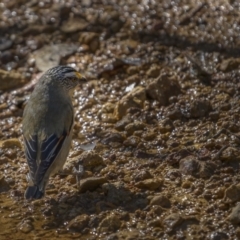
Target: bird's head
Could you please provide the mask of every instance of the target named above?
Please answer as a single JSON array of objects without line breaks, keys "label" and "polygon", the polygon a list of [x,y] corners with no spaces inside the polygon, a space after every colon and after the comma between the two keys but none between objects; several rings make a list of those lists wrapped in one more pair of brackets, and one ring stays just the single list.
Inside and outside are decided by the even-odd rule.
[{"label": "bird's head", "polygon": [[65,89],[69,91],[72,91],[76,86],[86,82],[87,80],[81,73],[77,72],[74,68],[67,66],[57,66],[48,70],[46,73],[48,75],[58,83]]}]

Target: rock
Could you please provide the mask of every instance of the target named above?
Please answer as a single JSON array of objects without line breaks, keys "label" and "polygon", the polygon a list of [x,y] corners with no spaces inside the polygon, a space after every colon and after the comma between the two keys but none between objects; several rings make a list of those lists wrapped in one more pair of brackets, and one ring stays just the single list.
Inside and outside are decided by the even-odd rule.
[{"label": "rock", "polygon": [[163,210],[167,210],[157,205],[153,205],[152,207],[151,205],[151,210],[149,211],[149,215],[160,217],[159,216],[165,211]]},{"label": "rock", "polygon": [[140,139],[140,138],[136,136],[131,136],[127,138],[123,143],[123,145],[127,146],[128,147],[137,147],[138,143],[139,145]]},{"label": "rock", "polygon": [[73,33],[84,30],[89,24],[87,21],[82,18],[70,18],[65,22],[64,22],[61,28],[61,31],[67,34],[72,33]]},{"label": "rock", "polygon": [[150,221],[146,224],[150,227],[162,227],[161,220],[159,219],[154,219]]},{"label": "rock", "polygon": [[225,240],[229,239],[228,235],[226,233],[217,231],[213,231],[215,232],[210,233],[207,238],[207,239],[212,240]]},{"label": "rock", "polygon": [[229,186],[225,191],[225,198],[226,200],[230,200],[232,202],[236,202],[240,200],[240,184],[235,185],[234,183],[233,185]]},{"label": "rock", "polygon": [[7,90],[19,87],[25,84],[26,82],[26,78],[24,78],[20,73],[13,71],[9,71],[11,72],[5,71],[0,69],[0,90]]},{"label": "rock", "polygon": [[29,36],[29,35],[34,36],[42,34],[44,31],[45,35],[47,33],[51,33],[56,30],[56,27],[48,25],[39,25],[35,23],[34,24],[30,24],[27,28],[22,31],[21,35],[24,37]]},{"label": "rock", "polygon": [[146,73],[147,76],[151,78],[155,78],[159,76],[160,72],[160,67],[159,66],[154,64],[155,65],[152,65],[148,71]]},{"label": "rock", "polygon": [[115,104],[107,102],[107,103],[103,105],[100,111],[102,112],[100,113],[113,113],[115,106]]},{"label": "rock", "polygon": [[143,87],[139,86],[137,87],[136,87],[131,91],[124,96],[122,98],[117,104],[114,111],[114,114],[117,119],[120,119],[126,115],[128,109],[133,108],[142,108],[144,107],[144,103],[146,99],[146,95],[145,90]]},{"label": "rock", "polygon": [[5,179],[6,178],[2,175],[0,175],[0,193],[4,192],[8,192],[6,191],[10,190],[10,186],[9,185]]},{"label": "rock", "polygon": [[116,233],[112,234],[107,237],[107,239],[112,240],[123,240],[121,239],[130,240],[141,239],[141,232],[140,234],[139,230],[135,229],[131,229],[130,231],[126,230],[122,230],[122,231],[120,230]]},{"label": "rock", "polygon": [[159,123],[159,129],[162,134],[169,133],[167,132],[172,132],[172,131],[174,128],[173,122],[169,119],[167,118],[163,120]]},{"label": "rock", "polygon": [[122,142],[125,140],[125,136],[123,134],[116,132],[111,132],[106,135],[106,138],[103,139],[102,142],[104,144],[108,144],[114,142],[124,143]]},{"label": "rock", "polygon": [[239,150],[237,148],[231,147],[227,147],[227,148],[223,150],[219,158],[220,158],[220,160],[228,162],[229,161],[239,161],[240,159]]},{"label": "rock", "polygon": [[150,205],[156,205],[160,206],[164,208],[169,208],[171,207],[171,203],[169,199],[165,196],[161,194],[162,195],[158,195],[154,197],[153,198],[150,203]]},{"label": "rock", "polygon": [[147,179],[142,181],[141,181],[135,184],[136,186],[137,187],[142,189],[155,190],[162,186],[163,184],[163,180],[161,179]]},{"label": "rock", "polygon": [[233,208],[231,213],[228,217],[227,219],[232,223],[235,224],[240,224],[240,203],[236,203],[238,204]]},{"label": "rock", "polygon": [[143,122],[137,121],[134,122],[129,124],[125,127],[125,129],[127,133],[127,135],[131,135],[136,131],[140,130],[144,130],[144,129],[146,126]]},{"label": "rock", "polygon": [[209,115],[209,117],[212,118],[210,119],[215,121],[218,120],[220,115],[219,111],[213,111],[215,112],[210,112]]},{"label": "rock", "polygon": [[90,50],[93,52],[96,52],[97,49],[99,49],[100,43],[99,39],[99,35],[97,33],[91,32],[85,32],[81,34],[79,39],[80,43],[88,45]]},{"label": "rock", "polygon": [[34,228],[32,224],[31,220],[27,219],[23,219],[21,223],[18,225],[18,229],[22,232],[24,233],[28,233],[32,231]]},{"label": "rock", "polygon": [[101,121],[105,123],[116,123],[117,119],[116,118],[113,114],[109,113],[110,114],[104,113],[101,115]]},{"label": "rock", "polygon": [[174,120],[181,119],[182,115],[182,113],[180,109],[173,109],[173,110],[167,113],[167,117],[172,120]]},{"label": "rock", "polygon": [[103,219],[99,225],[99,232],[103,233],[104,232],[115,231],[119,230],[119,229],[121,226],[121,222],[118,216],[114,215],[110,215]]},{"label": "rock", "polygon": [[151,82],[147,87],[146,90],[148,96],[153,99],[158,101],[160,104],[160,105],[164,106],[169,104],[169,98],[173,96],[175,96],[181,93],[181,89],[179,83],[174,79],[166,75],[162,75],[152,81]]},{"label": "rock", "polygon": [[3,51],[8,49],[12,47],[13,43],[13,41],[9,39],[1,38],[0,43],[0,51]]},{"label": "rock", "polygon": [[80,193],[88,191],[92,191],[94,190],[103,184],[107,182],[107,179],[104,177],[89,177],[89,178],[81,180],[80,181],[79,191]]},{"label": "rock", "polygon": [[238,58],[228,58],[230,59],[223,60],[221,64],[220,65],[220,70],[224,72],[228,72],[234,70],[234,69],[238,69],[240,65],[240,59]]},{"label": "rock", "polygon": [[114,183],[107,183],[103,184],[102,188],[103,188],[107,195],[107,199],[109,203],[110,202],[116,205],[124,203],[129,201],[130,199],[131,201],[131,192],[129,192],[122,182],[116,182]]},{"label": "rock", "polygon": [[89,168],[91,169],[98,166],[103,165],[104,165],[103,160],[103,158],[97,154],[94,150],[90,151],[87,151],[82,153],[79,159],[79,163],[83,165],[85,169]]},{"label": "rock", "polygon": [[115,124],[115,129],[119,131],[123,131],[127,125],[131,123],[132,121],[129,115],[127,115],[125,116]]},{"label": "rock", "polygon": [[64,57],[66,57],[77,51],[78,47],[78,46],[73,44],[69,44],[61,43],[62,44],[48,45],[47,45],[36,51],[32,54],[31,58],[35,58],[36,62],[36,66],[39,70],[44,72],[50,68],[56,66],[60,64],[60,60]]},{"label": "rock", "polygon": [[141,170],[141,171],[137,173],[137,174],[134,178],[135,181],[140,181],[152,178],[152,177],[151,173],[147,170]]},{"label": "rock", "polygon": [[184,181],[181,186],[181,187],[185,189],[189,189],[192,185],[192,183],[191,182],[186,180],[187,181]]},{"label": "rock", "polygon": [[9,139],[2,141],[0,141],[0,148],[13,148],[15,147],[22,148],[22,146],[20,142],[17,138],[11,138],[13,139]]},{"label": "rock", "polygon": [[82,215],[80,215],[71,220],[68,225],[69,230],[74,231],[80,232],[85,228],[87,227],[89,222],[90,218],[88,215],[84,214]]},{"label": "rock", "polygon": [[180,160],[179,167],[180,170],[183,174],[195,176],[198,174],[199,174],[200,168],[200,164],[198,160],[193,156],[188,156]]},{"label": "rock", "polygon": [[176,213],[172,213],[174,214],[171,214],[164,218],[163,223],[164,227],[167,229],[172,230],[183,222],[183,218],[178,214]]},{"label": "rock", "polygon": [[212,108],[211,105],[210,101],[206,99],[195,99],[197,100],[193,100],[190,104],[190,117],[195,118],[200,118],[206,116]]}]

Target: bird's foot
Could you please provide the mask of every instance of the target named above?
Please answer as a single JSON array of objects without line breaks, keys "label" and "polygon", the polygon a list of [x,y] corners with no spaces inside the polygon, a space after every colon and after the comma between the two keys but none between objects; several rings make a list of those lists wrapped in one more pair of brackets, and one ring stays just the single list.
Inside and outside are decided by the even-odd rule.
[{"label": "bird's foot", "polygon": [[83,175],[85,171],[84,172],[84,167],[81,165],[80,164],[78,169],[75,167],[73,167],[72,174],[76,176],[76,180],[78,189],[80,188],[80,182],[81,178]]}]

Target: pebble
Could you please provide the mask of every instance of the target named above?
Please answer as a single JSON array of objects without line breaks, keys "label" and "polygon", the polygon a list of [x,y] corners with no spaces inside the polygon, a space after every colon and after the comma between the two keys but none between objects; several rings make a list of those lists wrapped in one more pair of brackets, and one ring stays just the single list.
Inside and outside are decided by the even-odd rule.
[{"label": "pebble", "polygon": [[88,177],[88,178],[81,180],[80,181],[79,192],[81,192],[92,191],[99,187],[103,184],[107,182],[107,179],[104,177]]},{"label": "pebble", "polygon": [[158,195],[152,198],[151,202],[150,200],[150,205],[155,205],[165,208],[169,208],[171,207],[171,203],[169,199],[165,196],[162,194],[160,195]]}]

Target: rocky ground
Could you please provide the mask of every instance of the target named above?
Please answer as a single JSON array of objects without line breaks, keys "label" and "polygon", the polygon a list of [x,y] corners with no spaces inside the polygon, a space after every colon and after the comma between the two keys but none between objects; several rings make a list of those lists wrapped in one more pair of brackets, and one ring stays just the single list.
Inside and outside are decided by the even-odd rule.
[{"label": "rocky ground", "polygon": [[[0,239],[104,239],[108,240],[129,239],[204,239],[216,240],[240,239],[240,178],[239,174],[240,148],[239,107],[240,77],[239,2],[232,0],[181,1],[127,0],[91,0],[73,1],[2,0],[0,4],[0,136]],[[57,175],[51,178],[44,199],[30,202],[23,199],[23,195],[27,185],[26,176],[28,170],[22,146],[21,123],[24,106],[37,80],[43,71],[58,64],[68,64],[86,75],[90,82],[75,91],[74,104],[76,112],[73,145],[64,170],[70,174],[73,166],[84,165],[85,171],[78,189],[75,177],[71,175]]]}]

